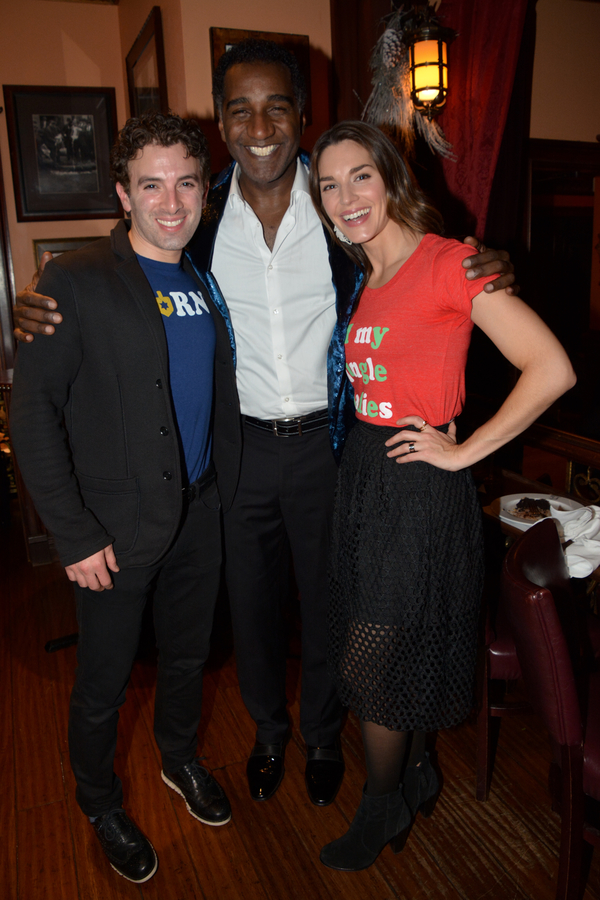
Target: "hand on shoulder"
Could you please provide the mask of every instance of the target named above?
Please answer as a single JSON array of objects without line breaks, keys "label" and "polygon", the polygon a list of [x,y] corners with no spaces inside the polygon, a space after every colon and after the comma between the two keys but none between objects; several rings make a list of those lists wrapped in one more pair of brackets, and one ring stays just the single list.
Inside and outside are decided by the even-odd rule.
[{"label": "hand on shoulder", "polygon": [[13,318],[15,323],[14,336],[19,342],[32,342],[35,334],[52,335],[55,331],[55,325],[62,323],[62,315],[56,311],[58,305],[54,299],[36,292],[37,285],[45,266],[52,258],[51,252],[45,252],[42,256],[39,268],[34,275],[30,284],[17,294],[15,306],[13,310]]},{"label": "hand on shoulder", "polygon": [[484,288],[486,293],[491,293],[505,289],[509,295],[517,295],[521,289],[515,282],[514,268],[507,251],[502,250],[488,249],[477,238],[469,236],[465,238],[464,243],[474,247],[479,252],[464,259],[462,265],[467,269],[466,277],[470,280],[497,274],[497,278],[487,284]]}]

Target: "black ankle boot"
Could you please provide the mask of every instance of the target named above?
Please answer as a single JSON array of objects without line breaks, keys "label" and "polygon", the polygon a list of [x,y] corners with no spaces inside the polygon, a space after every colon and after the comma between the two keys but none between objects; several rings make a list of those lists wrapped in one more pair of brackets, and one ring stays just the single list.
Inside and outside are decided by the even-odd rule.
[{"label": "black ankle boot", "polygon": [[322,848],[320,861],[328,867],[344,871],[358,871],[371,865],[388,842],[392,842],[392,850],[397,853],[403,848],[411,825],[411,814],[402,794],[402,785],[397,791],[382,796],[370,797],[363,793],[359,808],[346,834]]},{"label": "black ankle boot", "polygon": [[440,786],[437,774],[430,761],[429,755],[426,751],[424,759],[417,764],[406,768],[404,776],[404,797],[412,816],[413,820],[419,810],[424,818],[431,816],[439,795]]}]

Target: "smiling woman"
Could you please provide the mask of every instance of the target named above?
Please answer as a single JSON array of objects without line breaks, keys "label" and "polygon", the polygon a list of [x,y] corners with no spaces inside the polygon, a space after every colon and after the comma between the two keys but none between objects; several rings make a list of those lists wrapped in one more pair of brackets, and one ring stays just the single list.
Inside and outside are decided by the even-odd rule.
[{"label": "smiling woman", "polygon": [[[372,280],[372,262],[366,250],[367,236],[374,237],[390,223],[392,228],[386,233],[395,246],[392,255],[398,251],[398,236],[400,232],[414,250],[413,236],[424,233],[440,234],[443,230],[443,220],[438,212],[429,202],[417,184],[408,166],[391,143],[377,128],[349,122],[336,126],[340,139],[330,146],[323,135],[319,142],[319,164],[317,170],[315,154],[311,168],[310,188],[312,200],[326,227],[333,233],[336,225],[352,244],[344,248]],[[345,209],[343,205],[349,201],[362,205],[361,198],[367,201],[363,215],[358,207]],[[366,227],[364,238],[358,236],[363,223]],[[370,286],[376,286],[371,279]]]},{"label": "smiling woman", "polygon": [[379,244],[393,242],[399,250],[389,254],[391,268],[387,265],[375,278],[373,272],[370,279],[370,287],[378,287],[386,283],[396,270],[414,251],[419,242],[418,235],[407,229],[404,242],[399,242],[396,224],[388,215],[388,202],[385,184],[368,150],[349,140],[333,147],[326,148],[321,156],[319,177],[323,208],[332,222],[349,241],[364,246],[377,239]]},{"label": "smiling woman", "polygon": [[[336,326],[345,346],[347,376],[354,389],[356,424],[347,439],[339,473],[330,562],[330,664],[342,702],[354,710],[361,722],[368,777],[359,809],[347,834],[322,848],[321,861],[332,868],[351,871],[368,867],[389,840],[396,852],[403,848],[416,813],[431,814],[439,791],[439,779],[425,749],[427,732],[461,723],[471,709],[482,570],[481,516],[468,466],[497,449],[526,427],[575,381],[572,368],[560,344],[536,315],[520,301],[501,291],[491,296],[483,291],[486,278],[468,281],[460,276],[460,261],[471,252],[464,245],[439,237],[442,221],[416,185],[403,159],[379,129],[357,122],[337,124],[318,140],[311,159],[310,190],[317,211],[328,230],[352,241],[341,245],[365,273],[363,291],[350,317]],[[465,403],[464,372],[473,323],[479,325],[522,373],[517,385],[496,415],[458,446],[453,422]]]}]

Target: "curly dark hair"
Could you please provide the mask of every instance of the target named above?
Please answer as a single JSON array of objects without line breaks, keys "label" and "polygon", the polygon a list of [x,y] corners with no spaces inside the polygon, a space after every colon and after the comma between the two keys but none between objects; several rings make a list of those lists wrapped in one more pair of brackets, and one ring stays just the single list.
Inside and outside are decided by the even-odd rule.
[{"label": "curly dark hair", "polygon": [[213,76],[213,87],[212,92],[217,109],[221,115],[224,99],[224,83],[226,73],[231,66],[244,63],[279,63],[288,68],[291,76],[294,95],[300,114],[303,110],[306,102],[306,87],[304,77],[301,72],[294,54],[287,50],[282,46],[272,41],[255,39],[247,39],[235,45],[220,57]]},{"label": "curly dark hair", "polygon": [[[310,194],[317,213],[332,236],[339,243],[334,231],[333,225],[323,207],[319,178],[319,160],[325,148],[348,140],[357,143],[368,151],[385,185],[387,196],[387,209],[389,217],[398,224],[414,232],[441,234],[444,229],[442,216],[419,187],[409,166],[388,137],[376,127],[360,121],[347,120],[335,125],[320,136],[312,150],[309,176]],[[369,275],[372,269],[364,248],[359,244],[345,244],[340,244],[350,257]]]},{"label": "curly dark hair", "polygon": [[149,144],[153,144],[166,147],[181,143],[187,150],[187,155],[199,160],[203,183],[210,179],[210,157],[207,141],[198,121],[193,118],[184,118],[172,113],[165,114],[152,111],[139,117],[129,118],[120,132],[110,154],[110,176],[114,183],[120,183],[128,194],[130,189],[128,163],[135,158],[139,150]]}]

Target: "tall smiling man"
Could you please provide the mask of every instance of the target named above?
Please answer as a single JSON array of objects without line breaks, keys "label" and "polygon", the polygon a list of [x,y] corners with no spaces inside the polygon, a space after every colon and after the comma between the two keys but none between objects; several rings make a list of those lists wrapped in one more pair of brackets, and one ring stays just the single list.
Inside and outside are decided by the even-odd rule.
[{"label": "tall smiling man", "polygon": [[[195,757],[201,709],[203,666],[207,656],[221,563],[219,494],[210,455],[213,384],[219,401],[214,410],[215,425],[226,446],[214,448],[215,457],[229,457],[222,471],[237,471],[230,447],[239,447],[239,419],[230,342],[226,326],[182,250],[198,225],[208,189],[209,162],[206,141],[196,121],[154,114],[128,121],[112,151],[112,174],[130,223],[120,222],[109,237],[47,265],[39,289],[57,298],[66,318],[54,339],[21,345],[16,366],[11,430],[20,466],[40,515],[51,530],[69,578],[75,583],[79,629],[78,666],[70,705],[69,746],[79,805],[89,818],[113,869],[137,884],[150,879],[158,867],[155,850],[122,809],[122,785],[113,770],[118,720],[139,639],[142,612],[151,590],[159,656],[154,729],[163,762],[162,780],[183,797],[191,814],[208,825],[222,825],[232,814],[223,789]],[[219,486],[225,506],[234,486],[221,478]]]},{"label": "tall smiling man", "polygon": [[[333,328],[348,315],[360,284],[341,247],[328,241],[308,194],[307,155],[298,151],[304,123],[305,88],[294,57],[271,42],[250,41],[237,45],[220,59],[212,87],[220,117],[219,128],[235,163],[220,176],[209,195],[207,208],[189,249],[198,266],[214,275],[228,307],[236,342],[238,390],[243,421],[243,449],[240,479],[232,506],[225,514],[226,570],[233,622],[238,676],[243,699],[257,727],[256,741],[246,768],[252,798],[263,801],[274,794],[283,776],[285,743],[289,725],[286,707],[286,644],[280,594],[280,551],[287,536],[291,547],[302,615],[302,678],[299,725],[306,744],[306,785],[311,800],[321,807],[333,801],[344,772],[339,741],[342,709],[327,670],[327,557],[336,468],[345,433],[354,415],[351,391],[344,381],[343,327]],[[495,252],[485,274],[506,270]]]},{"label": "tall smiling man", "polygon": [[[344,772],[339,740],[343,712],[327,670],[327,558],[336,466],[354,411],[349,385],[344,382],[343,327],[359,288],[359,280],[341,247],[329,241],[312,206],[308,192],[307,155],[298,150],[304,123],[305,86],[294,57],[275,43],[253,40],[236,45],[220,59],[212,88],[220,116],[220,132],[234,161],[216,180],[200,224],[187,249],[196,266],[208,274],[207,284],[235,339],[237,384],[243,421],[243,448],[239,483],[231,509],[225,511],[226,574],[231,606],[239,683],[244,702],[256,725],[256,740],[246,767],[250,792],[254,800],[266,800],[276,792],[284,772],[284,749],[290,726],[286,706],[286,636],[281,600],[281,550],[289,540],[299,589],[302,620],[302,678],[299,727],[306,744],[306,785],[311,801],[322,807],[333,801]],[[26,289],[15,312],[19,340],[32,340],[31,332],[51,334],[62,319],[54,301]],[[513,282],[512,267],[494,251],[480,255],[467,277],[506,272],[495,284],[499,289]]]}]

